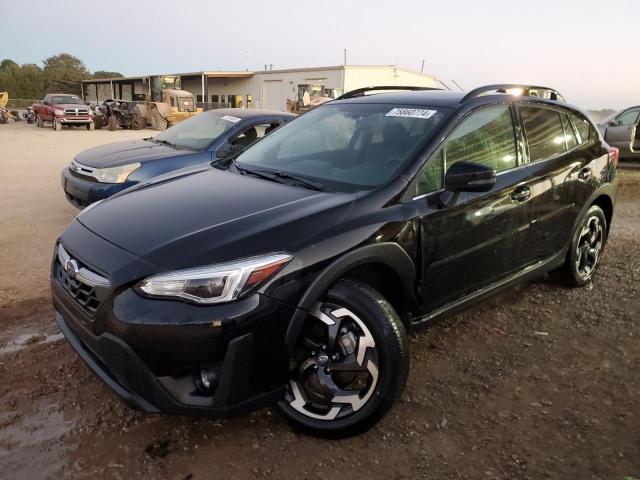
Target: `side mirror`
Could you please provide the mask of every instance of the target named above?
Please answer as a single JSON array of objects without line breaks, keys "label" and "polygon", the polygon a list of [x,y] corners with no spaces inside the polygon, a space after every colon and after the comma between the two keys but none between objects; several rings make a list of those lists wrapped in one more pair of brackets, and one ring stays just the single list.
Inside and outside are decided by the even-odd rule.
[{"label": "side mirror", "polygon": [[41,102],[44,104],[42,105],[49,105],[49,103],[50,102],[46,101]]},{"label": "side mirror", "polygon": [[242,145],[227,143],[225,143],[218,151],[216,155],[219,158],[224,158],[238,153],[244,149]]},{"label": "side mirror", "polygon": [[445,177],[445,188],[450,191],[455,192],[467,191],[470,192],[482,192],[489,191],[495,186],[496,180],[496,173],[494,169],[483,165],[469,162],[456,162],[447,171]]}]

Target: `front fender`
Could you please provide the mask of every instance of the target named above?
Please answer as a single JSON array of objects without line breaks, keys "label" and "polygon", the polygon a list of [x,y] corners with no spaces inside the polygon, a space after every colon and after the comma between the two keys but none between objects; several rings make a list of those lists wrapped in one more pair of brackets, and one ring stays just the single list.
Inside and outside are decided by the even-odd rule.
[{"label": "front fender", "polygon": [[286,332],[285,342],[288,350],[292,352],[304,325],[308,313],[324,292],[346,272],[358,266],[365,264],[382,264],[391,268],[398,274],[404,290],[409,298],[413,289],[412,285],[415,280],[415,265],[409,255],[396,243],[386,242],[367,245],[358,248],[349,252],[335,260],[318,275],[302,296]]}]

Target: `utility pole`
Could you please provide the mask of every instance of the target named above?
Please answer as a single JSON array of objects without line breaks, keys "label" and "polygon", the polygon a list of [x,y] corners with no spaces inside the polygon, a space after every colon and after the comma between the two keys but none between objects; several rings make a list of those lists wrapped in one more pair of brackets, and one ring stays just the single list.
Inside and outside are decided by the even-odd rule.
[{"label": "utility pole", "polygon": [[423,73],[424,71],[425,59],[422,59],[422,63],[420,72]]},{"label": "utility pole", "polygon": [[347,66],[347,49],[345,48],[343,52],[344,54],[343,65]]}]

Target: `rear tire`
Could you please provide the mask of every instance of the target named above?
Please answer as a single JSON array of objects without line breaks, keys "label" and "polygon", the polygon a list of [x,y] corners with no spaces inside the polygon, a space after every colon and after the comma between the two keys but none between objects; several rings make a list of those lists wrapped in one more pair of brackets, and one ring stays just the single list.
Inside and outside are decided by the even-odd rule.
[{"label": "rear tire", "polygon": [[381,419],[400,396],[405,386],[409,368],[408,344],[404,326],[394,309],[382,295],[365,283],[349,280],[341,280],[332,286],[316,306],[309,317],[293,353],[291,375],[284,400],[277,405],[287,419],[296,427],[316,435],[332,437],[346,437],[365,432]]},{"label": "rear tire", "polygon": [[565,263],[562,267],[553,273],[564,285],[571,287],[583,287],[591,282],[599,264],[606,242],[608,229],[606,217],[602,209],[596,205],[592,205],[578,223],[573,233],[571,242]]},{"label": "rear tire", "polygon": [[111,115],[108,119],[107,126],[109,131],[115,131],[118,127],[118,120],[116,116],[115,115]]}]

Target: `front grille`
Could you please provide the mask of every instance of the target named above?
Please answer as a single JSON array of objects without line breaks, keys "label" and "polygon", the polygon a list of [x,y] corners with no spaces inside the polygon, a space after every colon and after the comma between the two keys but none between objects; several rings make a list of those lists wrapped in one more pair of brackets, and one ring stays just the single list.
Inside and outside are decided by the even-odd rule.
[{"label": "front grille", "polygon": [[179,97],[178,100],[179,111],[191,112],[195,112],[194,99],[191,97]]},{"label": "front grille", "polygon": [[53,273],[54,277],[71,297],[88,313],[93,317],[97,312],[109,293],[110,289],[109,281],[105,278],[97,274],[89,269],[79,261],[73,257],[59,244],[57,248],[57,254],[55,259]]},{"label": "front grille", "polygon": [[96,169],[92,167],[90,167],[80,164],[73,159],[69,167],[70,172],[75,176],[83,178],[88,180],[97,181],[94,173]]},{"label": "front grille", "polygon": [[76,116],[77,117],[81,116],[85,117],[89,115],[89,110],[86,108],[69,108],[64,110],[64,115],[68,117],[72,117]]}]

